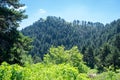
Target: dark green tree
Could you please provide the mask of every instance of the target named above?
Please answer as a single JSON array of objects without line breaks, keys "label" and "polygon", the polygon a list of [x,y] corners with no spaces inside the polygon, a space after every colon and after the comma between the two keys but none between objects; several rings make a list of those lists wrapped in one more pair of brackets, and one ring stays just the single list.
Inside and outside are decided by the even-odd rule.
[{"label": "dark green tree", "polygon": [[85,52],[83,58],[83,59],[86,63],[86,65],[93,69],[95,64],[95,60],[94,56],[95,58],[94,54],[93,49],[92,47],[88,47]]},{"label": "dark green tree", "polygon": [[113,68],[113,69],[115,72],[117,68],[118,70],[120,66],[120,53],[118,49],[114,47],[113,48],[112,52],[110,56],[109,58],[108,56],[108,60],[109,62],[107,63],[111,63],[110,64]]},{"label": "dark green tree", "polygon": [[115,72],[117,68],[118,69],[120,66],[120,35],[119,34],[115,36],[115,40],[113,42],[113,46],[111,52],[112,50],[112,54],[111,61],[109,61],[113,63],[111,63],[114,69]]},{"label": "dark green tree", "polygon": [[1,64],[4,60],[5,61],[11,64],[16,63],[23,65],[22,64],[24,63],[23,58],[23,54],[24,56],[24,60],[25,58],[25,54],[29,52],[26,51],[30,50],[30,47],[31,39],[29,39],[29,38],[22,35],[17,29],[19,27],[19,23],[24,19],[27,18],[27,15],[24,14],[25,10],[22,10],[21,7],[24,7],[24,4],[22,4],[21,5],[20,0],[0,0],[0,62]]},{"label": "dark green tree", "polygon": [[[97,65],[98,65],[99,70],[103,71],[106,66],[108,68],[110,64],[110,63],[108,63],[108,58],[110,58],[111,55],[110,55],[111,53],[110,45],[108,44],[104,44],[103,47],[100,48],[100,50],[99,50],[99,58],[100,60],[98,62]],[[110,56],[109,56],[110,55]]]},{"label": "dark green tree", "polygon": [[99,54],[100,63],[99,61],[98,65],[101,70],[105,70],[109,68],[110,66],[112,69],[112,70],[116,71],[116,69],[120,67],[120,53],[118,49],[116,47],[109,44],[105,44],[100,51],[100,56]]},{"label": "dark green tree", "polygon": [[120,34],[116,36],[114,42],[114,46],[120,51]]}]

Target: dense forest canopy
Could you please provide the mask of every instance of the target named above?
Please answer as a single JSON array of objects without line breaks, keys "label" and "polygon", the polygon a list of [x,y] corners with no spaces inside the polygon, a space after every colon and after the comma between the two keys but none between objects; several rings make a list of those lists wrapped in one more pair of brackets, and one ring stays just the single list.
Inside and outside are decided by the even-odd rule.
[{"label": "dense forest canopy", "polygon": [[[119,67],[119,61],[120,53],[119,55],[120,47],[119,49],[120,23],[120,19],[114,21],[109,24],[107,24],[105,25],[99,22],[94,23],[92,22],[83,21],[75,20],[72,22],[68,22],[63,19],[59,17],[51,16],[49,16],[45,19],[40,18],[38,21],[27,27],[21,31],[24,35],[29,36],[34,39],[33,44],[34,48],[30,51],[30,54],[32,54],[34,58],[40,56],[42,60],[44,55],[44,54],[48,52],[48,49],[52,46],[61,46],[61,45],[65,46],[65,49],[69,49],[73,47],[74,46],[78,46],[78,48],[83,55],[84,55],[83,59],[89,67],[94,68],[96,65],[101,69],[102,65],[106,67],[113,66]],[[112,60],[112,58],[116,58],[116,61]],[[98,62],[98,60],[101,64],[97,64]],[[34,59],[36,63],[37,60]],[[117,55],[116,57],[114,56]],[[106,58],[107,57],[109,58]]]},{"label": "dense forest canopy", "polygon": [[[83,46],[87,45],[87,43],[91,44],[88,40],[90,39],[88,38],[94,37],[92,38],[99,36],[101,31],[104,30],[104,25],[101,23],[97,22],[95,23],[83,21],[81,23],[79,20],[75,20],[72,22],[67,22],[63,19],[59,17],[49,16],[45,19],[39,18],[41,19],[37,21],[28,27],[22,30],[22,32],[23,34],[31,37],[35,39],[34,43],[33,44],[37,46],[34,46],[34,49],[32,53],[38,54],[42,54],[46,53],[46,52],[49,48],[51,45],[56,46],[64,45],[66,49],[67,48],[68,49],[74,46],[75,45],[79,47],[80,49]],[[101,44],[99,43],[94,45],[98,47]],[[96,34],[97,33],[99,34]]]}]

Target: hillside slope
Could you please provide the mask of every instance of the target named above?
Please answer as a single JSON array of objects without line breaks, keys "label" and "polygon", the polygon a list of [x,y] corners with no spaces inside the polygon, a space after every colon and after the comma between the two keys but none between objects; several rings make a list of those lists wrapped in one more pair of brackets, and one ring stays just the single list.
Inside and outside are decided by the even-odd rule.
[{"label": "hillside slope", "polygon": [[[68,22],[63,19],[59,17],[51,16],[49,16],[45,19],[40,18],[38,21],[27,27],[21,31],[24,35],[29,36],[34,39],[33,44],[34,48],[29,53],[36,57],[37,56],[41,57],[42,60],[44,55],[44,54],[48,53],[49,48],[52,46],[61,46],[61,45],[65,46],[65,49],[69,49],[73,47],[74,46],[78,46],[78,47],[80,51],[84,56],[83,59],[86,63],[86,64],[92,68],[94,68],[95,65],[99,65],[98,62],[99,60],[101,63],[101,65],[107,66],[108,65],[104,64],[103,63],[106,59],[106,62],[104,63],[111,63],[109,65],[114,64],[110,62],[112,58],[105,58],[108,57],[114,57],[118,52],[118,58],[119,56],[120,57],[119,53],[120,49],[120,19],[117,20],[112,22],[109,24],[103,25],[102,23],[96,22],[97,23],[83,21],[75,20],[72,22]],[[116,61],[117,64],[119,62],[119,58]],[[115,52],[116,50],[117,52]],[[114,63],[114,60],[113,61]]]}]

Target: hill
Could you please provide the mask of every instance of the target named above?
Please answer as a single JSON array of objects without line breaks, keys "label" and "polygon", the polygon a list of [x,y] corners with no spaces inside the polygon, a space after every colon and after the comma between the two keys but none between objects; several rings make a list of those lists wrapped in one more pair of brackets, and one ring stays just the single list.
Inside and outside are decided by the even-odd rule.
[{"label": "hill", "polygon": [[[79,49],[82,54],[83,52],[84,57],[85,58],[83,58],[87,65],[93,68],[93,67],[98,64],[95,62],[102,61],[100,57],[101,56],[107,57],[108,55],[109,54],[114,52],[112,51],[116,49],[115,48],[119,51],[120,48],[118,44],[120,44],[119,42],[120,30],[120,19],[117,20],[105,25],[99,22],[94,23],[92,22],[83,21],[75,20],[72,22],[68,22],[63,19],[59,17],[51,16],[49,16],[45,19],[40,18],[38,21],[37,21],[31,25],[20,31],[26,36],[29,36],[34,39],[33,46],[34,44],[34,48],[29,52],[34,56],[40,56],[42,60],[44,55],[44,54],[48,53],[49,48],[52,46],[61,46],[61,45],[65,46],[65,49],[69,49],[73,47],[74,46],[78,46]],[[105,55],[100,55],[106,50],[104,50],[107,46],[108,48],[106,49],[110,49],[110,51],[109,53],[105,52],[107,54]],[[116,43],[117,42],[118,40],[118,43]],[[103,61],[105,60],[104,58]],[[115,46],[115,42],[116,44]],[[111,47],[113,48],[110,48]]]},{"label": "hill", "polygon": [[45,21],[44,19],[41,18],[32,25],[31,25],[22,30],[22,33],[27,36],[29,36],[33,38],[34,38],[34,42],[33,45],[35,45],[33,50],[32,53],[34,52],[35,54],[37,53],[42,54],[47,53],[44,51],[47,51],[51,45],[56,46],[64,45],[67,49],[73,47],[71,46],[77,45],[79,48],[83,46],[84,45],[86,45],[88,41],[87,40],[92,37],[91,36],[95,35],[95,36],[101,33],[101,32],[104,28],[104,25],[101,23],[95,23],[83,21],[81,22],[77,20],[75,20],[72,22],[67,22],[63,19],[56,17],[52,16],[48,16]]}]

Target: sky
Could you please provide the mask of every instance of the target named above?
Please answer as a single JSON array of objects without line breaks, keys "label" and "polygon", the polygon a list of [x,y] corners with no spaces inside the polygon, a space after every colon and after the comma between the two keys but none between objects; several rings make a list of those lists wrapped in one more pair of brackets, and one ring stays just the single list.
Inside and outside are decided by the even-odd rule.
[{"label": "sky", "polygon": [[23,3],[26,5],[22,8],[26,10],[26,11],[25,15],[26,13],[28,16],[28,18],[24,20],[20,23],[20,25],[19,29],[22,29],[28,26],[33,24],[33,23],[41,18],[45,18],[44,19],[48,16],[53,16],[60,17],[66,20],[66,21],[81,20],[79,21],[85,20],[83,21],[99,22],[104,23],[104,24],[112,22],[114,20],[118,20],[116,19],[120,18],[120,0],[21,0],[21,3]]}]

